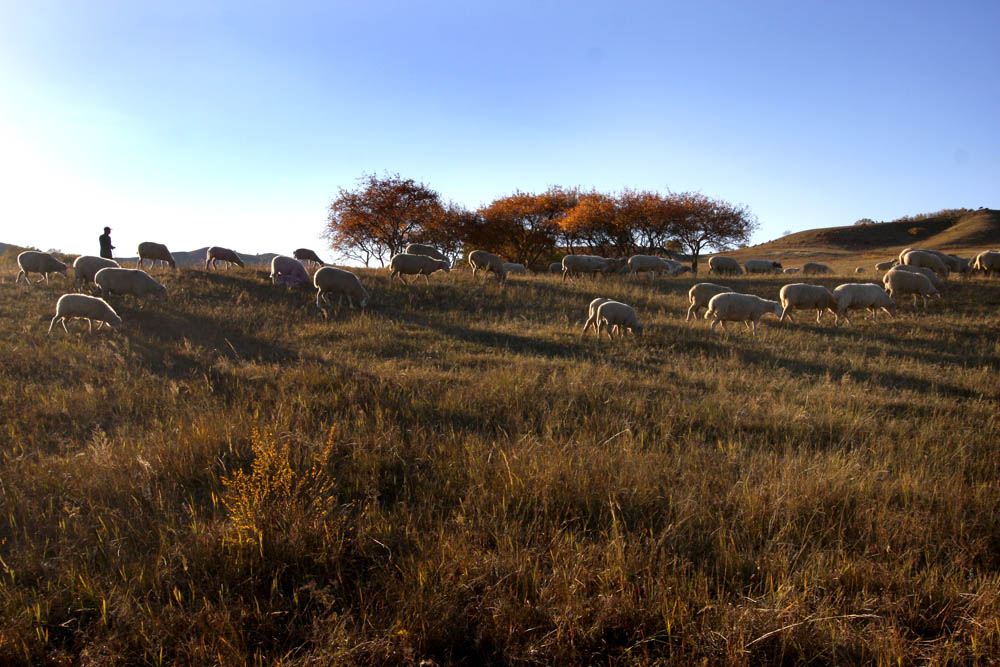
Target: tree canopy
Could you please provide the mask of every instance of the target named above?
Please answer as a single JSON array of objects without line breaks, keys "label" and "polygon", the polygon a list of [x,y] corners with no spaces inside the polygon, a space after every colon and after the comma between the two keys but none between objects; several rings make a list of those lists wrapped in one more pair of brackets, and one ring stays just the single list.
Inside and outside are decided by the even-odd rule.
[{"label": "tree canopy", "polygon": [[392,173],[381,178],[369,174],[361,177],[355,190],[340,189],[339,196],[331,203],[325,233],[333,248],[348,258],[359,259],[367,264],[374,258],[382,264],[413,241],[429,243],[451,256],[481,248],[527,266],[539,266],[567,252],[584,252],[613,256],[681,251],[689,255],[696,273],[701,254],[708,249],[720,251],[748,241],[758,223],[749,208],[695,192],[669,193],[626,189],[617,193],[581,192],[577,189],[554,186],[541,193],[514,192],[472,211],[457,203],[443,204],[439,194],[425,185]]}]

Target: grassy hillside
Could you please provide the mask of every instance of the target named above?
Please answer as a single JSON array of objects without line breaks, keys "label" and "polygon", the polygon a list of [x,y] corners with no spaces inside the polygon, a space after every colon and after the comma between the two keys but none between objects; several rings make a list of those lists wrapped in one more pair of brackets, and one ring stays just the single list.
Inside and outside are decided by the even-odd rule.
[{"label": "grassy hillside", "polygon": [[[6,664],[420,664],[570,664],[663,662],[681,664],[986,662],[1000,653],[1000,343],[996,327],[1000,284],[982,279],[954,283],[928,313],[838,328],[803,317],[793,326],[765,320],[756,339],[736,329],[728,339],[684,318],[689,280],[562,282],[547,276],[513,278],[506,289],[474,283],[466,271],[432,279],[431,286],[390,286],[384,272],[359,271],[375,302],[369,310],[322,322],[308,293],[273,287],[260,271],[159,271],[172,296],[168,303],[121,309],[126,324],[119,334],[44,333],[62,285],[15,286],[6,267],[0,295],[0,661]],[[612,345],[579,334],[589,299],[600,294],[634,304],[648,327],[643,339]],[[729,280],[737,289],[775,298],[783,279]]]},{"label": "grassy hillside", "polygon": [[934,214],[921,215],[892,222],[813,229],[791,234],[754,247],[761,250],[774,251],[791,248],[824,248],[834,251],[853,251],[868,252],[880,250],[890,251],[913,245],[917,245],[940,249],[965,248],[981,245],[1000,245],[1000,211],[984,209],[975,211],[944,211]]}]

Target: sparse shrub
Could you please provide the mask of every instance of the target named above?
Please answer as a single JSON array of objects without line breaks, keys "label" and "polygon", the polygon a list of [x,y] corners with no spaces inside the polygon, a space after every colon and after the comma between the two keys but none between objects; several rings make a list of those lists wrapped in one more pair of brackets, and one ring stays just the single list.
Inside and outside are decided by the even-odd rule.
[{"label": "sparse shrub", "polygon": [[913,226],[915,227],[910,227],[907,231],[911,236],[915,237],[919,237],[927,233],[927,228],[919,226]]},{"label": "sparse shrub", "polygon": [[289,444],[280,442],[273,434],[261,434],[255,429],[251,437],[253,460],[249,471],[239,470],[223,479],[225,491],[221,499],[229,514],[230,524],[226,537],[228,542],[240,545],[255,542],[262,554],[279,543],[294,541],[305,533],[321,530],[331,508],[334,480],[328,475],[327,466],[334,439],[334,428],[331,428],[326,442],[313,456],[301,450],[294,454]]}]

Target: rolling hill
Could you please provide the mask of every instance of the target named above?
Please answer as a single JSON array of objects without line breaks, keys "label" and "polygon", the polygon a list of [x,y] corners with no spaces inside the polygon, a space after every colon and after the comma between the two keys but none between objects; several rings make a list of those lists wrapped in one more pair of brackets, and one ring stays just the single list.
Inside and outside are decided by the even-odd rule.
[{"label": "rolling hill", "polygon": [[889,222],[814,229],[794,233],[753,247],[753,249],[777,250],[796,248],[828,248],[832,250],[865,251],[888,250],[917,244],[940,249],[1000,244],[1000,210],[982,209],[977,211],[959,212],[946,211]]}]

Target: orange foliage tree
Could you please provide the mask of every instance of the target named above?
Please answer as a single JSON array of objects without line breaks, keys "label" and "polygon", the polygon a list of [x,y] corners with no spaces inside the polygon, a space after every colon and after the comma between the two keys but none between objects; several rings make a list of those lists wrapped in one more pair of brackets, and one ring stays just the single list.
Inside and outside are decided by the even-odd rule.
[{"label": "orange foliage tree", "polygon": [[621,256],[658,251],[668,242],[676,213],[671,201],[654,192],[627,189],[617,195],[610,195],[594,192],[580,194],[578,203],[560,222],[568,248],[584,245],[603,255],[616,254]]},{"label": "orange foliage tree", "polygon": [[707,248],[723,251],[735,244],[748,242],[752,233],[758,226],[757,220],[748,207],[710,198],[700,193],[677,193],[668,195],[667,199],[671,201],[672,216],[670,226],[670,234],[692,258],[692,268],[697,274],[699,257],[702,251]]},{"label": "orange foliage tree", "polygon": [[576,204],[577,194],[575,190],[552,187],[544,193],[536,194],[518,192],[498,199],[478,211],[480,219],[466,230],[464,239],[467,248],[478,248],[497,253],[508,260],[528,265],[537,265],[542,260],[552,255],[560,235],[560,219]]},{"label": "orange foliage tree", "polygon": [[339,196],[330,204],[325,235],[332,247],[346,257],[361,260],[367,266],[372,258],[377,259],[382,267],[392,255],[402,252],[407,244],[415,239],[427,228],[433,228],[445,213],[438,194],[423,183],[401,178],[398,174],[388,174],[381,178],[371,175],[365,175],[358,179],[358,186],[353,190],[340,189]]}]

